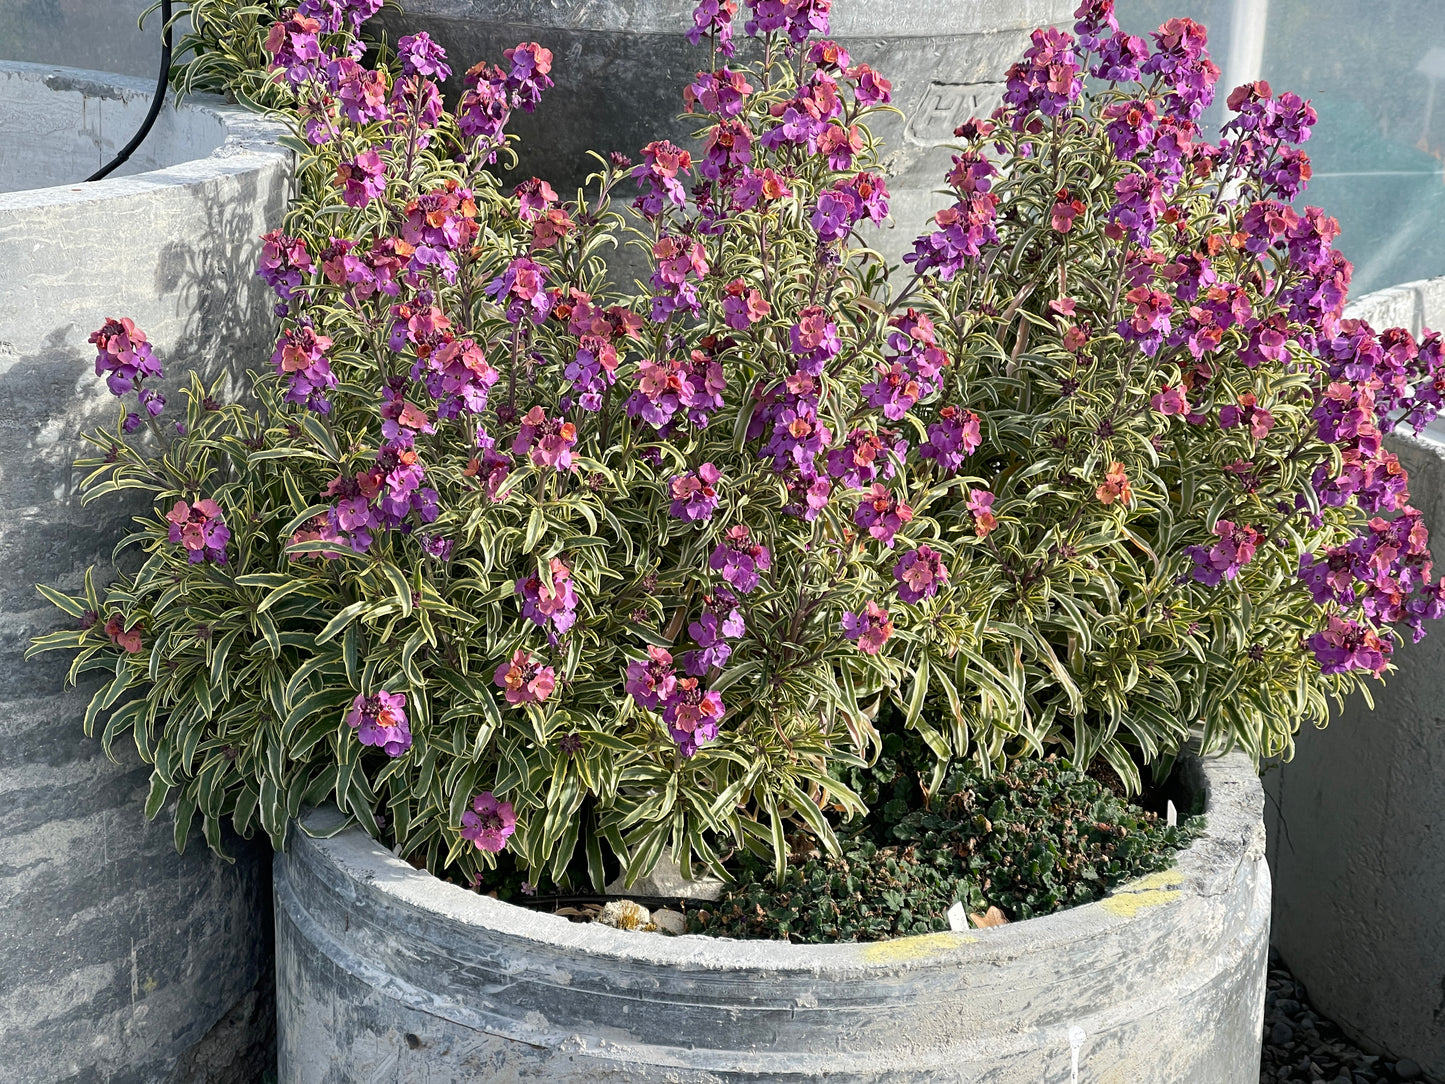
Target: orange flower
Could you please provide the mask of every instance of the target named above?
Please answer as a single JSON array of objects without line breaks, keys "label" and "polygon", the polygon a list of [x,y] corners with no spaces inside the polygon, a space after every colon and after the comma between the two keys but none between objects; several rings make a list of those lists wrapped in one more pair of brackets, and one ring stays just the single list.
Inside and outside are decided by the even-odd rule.
[{"label": "orange flower", "polygon": [[1111,506],[1116,500],[1126,506],[1132,504],[1133,497],[1129,479],[1122,463],[1116,461],[1111,463],[1107,472],[1105,483],[1096,488],[1096,496],[1101,503]]}]

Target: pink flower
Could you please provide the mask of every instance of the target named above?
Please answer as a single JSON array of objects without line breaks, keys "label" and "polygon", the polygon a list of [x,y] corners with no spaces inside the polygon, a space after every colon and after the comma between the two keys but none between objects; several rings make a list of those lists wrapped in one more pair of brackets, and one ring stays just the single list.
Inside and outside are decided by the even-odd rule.
[{"label": "pink flower", "polygon": [[411,748],[412,738],[405,710],[406,695],[379,690],[374,696],[357,695],[346,717],[347,724],[358,732],[361,744],[379,747],[391,757],[400,756]]},{"label": "pink flower", "polygon": [[725,711],[720,694],[715,691],[704,691],[697,677],[685,677],[679,680],[665,707],[664,718],[670,733],[684,757],[694,757],[700,744],[714,740]]},{"label": "pink flower", "polygon": [[894,567],[894,576],[898,583],[898,593],[905,603],[914,604],[933,595],[948,582],[949,573],[938,552],[925,544],[906,554]]},{"label": "pink flower", "polygon": [[517,649],[509,662],[499,664],[494,675],[494,683],[505,691],[505,699],[513,706],[544,701],[551,695],[557,683],[554,667],[540,665],[526,650]]},{"label": "pink flower", "polygon": [[375,149],[368,149],[349,162],[343,161],[337,166],[336,183],[343,188],[342,198],[347,205],[360,208],[365,206],[373,199],[381,196],[385,189],[385,166]]},{"label": "pink flower", "polygon": [[649,710],[657,710],[659,706],[671,698],[676,685],[672,655],[664,649],[653,645],[647,645],[647,661],[633,660],[628,663],[624,688],[626,692],[632,696],[639,706]]},{"label": "pink flower", "polygon": [[986,538],[998,525],[997,517],[991,512],[996,495],[986,490],[972,489],[966,507],[973,514],[975,534],[980,539]]},{"label": "pink flower", "polygon": [[861,527],[867,529],[871,536],[891,548],[897,531],[914,517],[911,507],[896,498],[886,486],[880,483],[874,483],[869,490],[855,512],[855,522]]},{"label": "pink flower", "polygon": [[496,853],[504,849],[509,838],[515,832],[516,818],[514,809],[510,802],[500,801],[488,790],[476,795],[472,802],[472,809],[464,812],[462,818],[461,837],[473,842],[479,850]]},{"label": "pink flower", "polygon": [[713,463],[708,462],[701,465],[696,472],[674,476],[670,483],[671,498],[670,513],[674,517],[693,521],[710,519],[719,504],[716,484],[720,478],[720,473]]},{"label": "pink flower", "polygon": [[895,630],[887,612],[875,602],[869,601],[862,613],[845,612],[842,616],[842,624],[845,637],[857,644],[858,648],[866,654],[877,655]]},{"label": "pink flower", "polygon": [[529,454],[532,463],[538,467],[551,467],[558,470],[575,470],[571,452],[576,443],[576,430],[575,425],[560,418],[548,418],[540,406],[534,406],[523,418],[519,433],[514,442],[512,450],[515,454]]},{"label": "pink flower", "polygon": [[1150,402],[1154,410],[1166,416],[1183,415],[1189,413],[1189,406],[1182,387],[1169,385],[1160,392],[1151,397]]}]

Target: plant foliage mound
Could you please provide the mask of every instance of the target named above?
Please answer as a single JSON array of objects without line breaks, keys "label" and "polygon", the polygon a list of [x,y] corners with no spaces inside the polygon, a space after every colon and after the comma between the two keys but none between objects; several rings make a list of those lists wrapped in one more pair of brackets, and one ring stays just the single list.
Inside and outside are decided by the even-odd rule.
[{"label": "plant foliage mound", "polygon": [[[38,640],[103,678],[85,721],[107,746],[127,735],[154,767],[148,813],[175,802],[178,842],[198,816],[213,847],[224,819],[279,842],[302,806],[332,800],[380,839],[434,870],[480,879],[504,850],[533,884],[575,882],[574,857],[599,888],[612,861],[638,877],[669,847],[686,869],[748,853],[784,877],[797,831],[838,856],[837,824],[868,811],[851,779],[890,735],[915,734],[931,753],[930,794],[966,761],[988,774],[1028,756],[1109,763],[1131,789],[1202,727],[1205,747],[1285,754],[1297,727],[1387,668],[1394,642],[1445,610],[1423,523],[1383,434],[1433,418],[1445,387],[1441,340],[1341,319],[1350,272],[1324,211],[1291,207],[1308,179],[1309,104],[1260,82],[1233,90],[1222,141],[1204,141],[1198,125],[1218,78],[1197,24],[1172,19],[1147,41],[1118,32],[1108,0],[1085,2],[1073,32],[1038,30],[991,119],[961,117],[944,205],[898,266],[866,246],[889,210],[869,115],[891,106],[889,80],[827,38],[829,0],[706,1],[693,19],[701,69],[683,93],[699,134],[689,149],[663,141],[605,160],[575,199],[535,177],[505,191],[493,168],[510,157],[508,117],[542,101],[556,57],[534,42],[467,69],[453,109],[438,90],[453,64],[424,33],[370,49],[357,37],[376,0],[306,0],[276,17],[207,0],[194,75],[272,108],[292,125],[299,191],[284,228],[266,236],[258,273],[276,290],[280,333],[272,357],[257,359],[247,406],[192,381],[177,412],[144,331],[118,319],[95,331],[96,369],[128,406],[83,467],[87,498],[137,490],[139,570],[79,596],[42,588],[79,626]],[[603,255],[629,244],[646,263],[645,282],[614,283]]]},{"label": "plant foliage mound", "polygon": [[1204,818],[1195,816],[1175,826],[1119,797],[1102,783],[1056,759],[1018,761],[1002,772],[986,775],[967,761],[954,766],[923,809],[920,782],[932,770],[926,748],[915,748],[884,755],[861,776],[859,789],[873,808],[866,820],[839,830],[841,853],[796,855],[780,883],[758,860],[743,861],[739,877],[715,905],[689,912],[689,931],[743,938],[773,938],[805,943],[870,941],[949,930],[948,909],[961,901],[966,914],[982,916],[995,906],[1012,922],[1097,900],[1117,885],[1173,864],[1175,852],[1200,835]]}]

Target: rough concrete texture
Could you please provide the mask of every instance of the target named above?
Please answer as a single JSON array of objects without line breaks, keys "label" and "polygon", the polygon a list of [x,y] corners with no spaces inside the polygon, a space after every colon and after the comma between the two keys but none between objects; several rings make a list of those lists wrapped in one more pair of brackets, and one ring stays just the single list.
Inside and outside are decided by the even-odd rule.
[{"label": "rough concrete texture", "polygon": [[[155,85],[142,80],[16,63],[0,63],[0,131],[6,135],[0,143],[0,193],[76,184],[108,162],[138,131],[150,106]],[[224,117],[210,109],[176,108],[173,104],[163,107],[145,140],[111,176],[132,175],[210,156],[228,137]]]},{"label": "rough concrete texture", "polygon": [[[1365,1048],[1416,1061],[1432,1077],[1445,1080],[1445,834],[1445,785],[1445,630],[1435,625],[1422,643],[1398,646],[1392,659],[1399,670],[1373,691],[1374,711],[1358,696],[1326,730],[1301,731],[1294,760],[1268,773],[1270,856],[1275,879],[1274,942],[1316,1007]],[[1363,297],[1347,311],[1378,329],[1400,325],[1413,331],[1445,324],[1445,278],[1400,286]],[[1386,441],[1409,471],[1411,496],[1438,540],[1445,536],[1445,446],[1431,428],[1420,439],[1398,434]]]},{"label": "rough concrete texture", "polygon": [[[138,26],[139,18],[153,0],[0,0],[0,58],[51,65],[58,64],[148,78],[153,87],[158,68],[161,45],[161,22],[158,11],[147,18],[144,30]],[[183,17],[174,33],[177,42],[188,24]]]},{"label": "rough concrete texture", "polygon": [[[239,861],[230,866],[209,854],[199,834],[176,856],[168,810],[152,825],[141,815],[149,772],[122,742],[115,764],[80,729],[91,688],[64,689],[67,659],[49,654],[29,664],[21,659],[28,640],[68,621],[34,593],[36,581],[78,590],[85,566],[106,561],[132,516],[150,511],[122,498],[80,508],[71,462],[82,449],[81,432],[116,417],[117,406],[94,371],[94,350],[85,339],[108,316],[129,315],[148,331],[168,370],[165,390],[173,394],[190,368],[209,376],[266,363],[271,335],[270,300],[252,274],[260,232],[279,224],[290,186],[291,156],[274,142],[279,131],[217,101],[190,104],[227,128],[226,138],[210,156],[141,175],[0,196],[0,568],[0,810],[0,1081],[150,1082],[166,1079],[178,1058],[254,987],[265,958],[266,848],[229,841]],[[60,82],[105,84],[107,75],[61,70]],[[121,80],[115,94],[135,89]]]},{"label": "rough concrete texture", "polygon": [[[341,1084],[354,1081],[523,1081],[703,1084],[750,1081],[1037,1084],[1075,1080],[1098,1084],[1252,1084],[1258,1077],[1269,908],[1259,781],[1248,759],[1236,755],[1194,766],[1194,787],[1208,786],[1208,832],[1181,854],[1177,868],[1131,883],[1097,903],[1014,925],[877,943],[818,946],[625,932],[522,909],[442,882],[394,857],[356,828],[324,840],[298,830],[275,866],[279,1059],[281,1084]],[[323,809],[302,820],[315,831],[335,828],[340,814]]]},{"label": "rough concrete texture", "polygon": [[[446,47],[458,74],[477,61],[502,62],[504,49],[531,39],[553,50],[555,83],[534,114],[516,114],[508,128],[521,136],[517,180],[534,174],[548,180],[567,197],[597,165],[585,151],[636,153],[648,142],[666,137],[687,148],[697,119],[680,117],[683,87],[709,62],[708,50],[685,42],[696,0],[631,0],[625,3],[598,3],[593,0],[406,0],[403,12],[385,12],[381,18],[391,37],[424,29]],[[866,120],[884,144],[894,224],[878,231],[871,242],[891,260],[898,260],[946,198],[934,195],[950,165],[954,127],[971,116],[986,116],[1001,100],[1005,70],[1024,53],[1032,28],[1051,25],[1072,26],[1076,0],[837,0],[831,9],[831,37],[893,82],[893,103],[905,116],[879,113]],[[740,59],[749,55],[740,13],[736,36]]]}]

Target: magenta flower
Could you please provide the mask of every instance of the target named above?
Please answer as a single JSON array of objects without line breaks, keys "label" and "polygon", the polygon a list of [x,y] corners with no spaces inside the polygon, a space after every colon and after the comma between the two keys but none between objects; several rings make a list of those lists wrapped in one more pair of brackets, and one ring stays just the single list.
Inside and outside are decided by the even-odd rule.
[{"label": "magenta flower", "polygon": [[317,35],[321,29],[321,22],[294,11],[286,20],[273,23],[263,44],[263,49],[273,57],[268,70],[284,71],[287,81],[296,87],[317,75],[321,51]]},{"label": "magenta flower", "polygon": [[720,694],[712,690],[704,691],[697,677],[685,677],[678,680],[675,688],[664,709],[664,719],[672,736],[683,756],[690,758],[696,754],[700,745],[714,740],[725,711]]},{"label": "magenta flower", "polygon": [[756,288],[748,287],[742,279],[735,279],[725,287],[723,300],[724,322],[733,330],[744,331],[767,316],[771,310],[771,305]]},{"label": "magenta flower", "polygon": [[737,0],[700,0],[693,11],[693,26],[688,29],[685,37],[693,45],[699,45],[705,37],[712,37],[719,53],[728,58],[733,56],[735,49],[732,39],[733,33],[732,22],[737,10]]},{"label": "magenta flower", "polygon": [[676,684],[672,655],[663,648],[648,644],[646,661],[632,659],[627,666],[624,689],[643,709],[654,710],[672,697]]},{"label": "magenta flower", "polygon": [[557,470],[576,470],[572,455],[577,438],[575,425],[560,418],[549,418],[540,406],[533,406],[523,418],[521,426],[512,448],[513,454],[528,454],[535,467],[550,467]]},{"label": "magenta flower", "polygon": [[379,747],[390,757],[400,756],[411,748],[412,738],[405,710],[406,696],[380,690],[372,696],[357,695],[346,717],[347,724],[358,732],[361,744]]},{"label": "magenta flower", "polygon": [[542,93],[554,85],[549,75],[554,57],[552,52],[535,42],[525,42],[504,51],[504,57],[510,65],[505,85],[515,108],[520,108],[527,112],[532,112],[540,100]]},{"label": "magenta flower", "polygon": [[550,620],[556,635],[565,635],[575,622],[577,598],[574,584],[570,576],[570,569],[557,557],[550,559],[549,568],[552,586],[548,587],[537,574],[518,579],[515,584],[515,593],[523,597],[522,616],[544,627]]},{"label": "magenta flower", "polygon": [[284,302],[294,299],[312,270],[312,261],[303,239],[286,235],[277,229],[262,236],[263,246],[256,273],[272,288]]},{"label": "magenta flower", "polygon": [[709,562],[711,568],[722,573],[724,579],[739,593],[748,594],[759,585],[759,573],[771,569],[771,555],[766,547],[752,541],[750,530],[746,525],[738,524],[728,529],[723,540],[712,552]]},{"label": "magenta flower", "polygon": [[894,568],[894,575],[898,585],[899,596],[906,603],[915,604],[936,594],[939,589],[947,584],[950,574],[939,553],[925,544],[904,555]]},{"label": "magenta flower", "polygon": [[700,466],[696,472],[673,476],[670,483],[671,500],[670,513],[674,517],[691,521],[710,520],[720,500],[715,487],[721,472],[709,461]]},{"label": "magenta flower", "polygon": [[1260,532],[1248,526],[1237,526],[1230,521],[1220,519],[1216,523],[1212,531],[1220,540],[1207,549],[1201,546],[1189,546],[1186,551],[1194,562],[1193,579],[1207,586],[1216,586],[1223,580],[1234,581],[1241,567],[1251,560],[1261,539]]},{"label": "magenta flower", "polygon": [[317,334],[312,327],[304,324],[284,331],[273,354],[272,361],[278,373],[288,379],[288,389],[284,400],[323,414],[329,413],[331,404],[324,393],[338,383],[326,355],[332,344],[330,337]]},{"label": "magenta flower", "polygon": [[980,539],[986,538],[999,524],[992,510],[996,495],[988,490],[970,489],[970,496],[965,506],[974,517],[974,528],[976,537]]},{"label": "magenta flower", "polygon": [[753,90],[743,74],[724,67],[712,73],[699,72],[695,81],[684,89],[685,108],[690,114],[699,108],[706,113],[725,118],[735,117],[741,114],[747,97]]},{"label": "magenta flower", "polygon": [[1383,673],[1393,649],[1391,641],[1382,637],[1373,629],[1354,620],[1330,615],[1326,629],[1317,632],[1308,638],[1307,645],[1314,654],[1323,674],[1337,674],[1355,670],[1368,670],[1378,675]]},{"label": "magenta flower", "polygon": [[1054,28],[1033,30],[1032,45],[1025,53],[1022,61],[1013,65],[1008,72],[1004,104],[1011,107],[1011,122],[1015,130],[1023,132],[1034,110],[1046,117],[1064,116],[1082,92],[1080,64],[1072,36]]},{"label": "magenta flower", "polygon": [[641,150],[643,161],[632,170],[631,176],[640,183],[642,191],[632,205],[647,217],[655,217],[661,213],[666,202],[680,208],[686,205],[685,175],[691,170],[692,162],[690,153],[677,147],[669,141],[653,141]]},{"label": "magenta flower", "polygon": [[349,162],[344,160],[337,166],[336,183],[343,188],[342,199],[348,206],[364,207],[373,199],[381,196],[385,189],[385,170],[383,162],[375,149],[368,149]]},{"label": "magenta flower", "polygon": [[972,455],[982,443],[979,417],[975,413],[950,405],[940,409],[937,421],[928,427],[928,439],[918,450],[920,456],[937,462],[942,470],[950,474],[959,470],[965,458]]},{"label": "magenta flower", "polygon": [[844,612],[842,616],[842,626],[845,637],[856,644],[865,654],[877,655],[895,630],[887,611],[871,600],[861,613]]},{"label": "magenta flower", "polygon": [[1157,412],[1167,417],[1188,414],[1190,410],[1183,387],[1174,385],[1166,385],[1160,392],[1151,397],[1150,402],[1152,408]]},{"label": "magenta flower", "polygon": [[488,284],[485,292],[506,307],[506,317],[512,324],[519,324],[524,317],[535,324],[541,324],[551,311],[553,299],[546,287],[546,268],[528,257],[520,257],[511,261],[505,270]]},{"label": "magenta flower", "polygon": [[418,75],[432,77],[440,81],[446,80],[452,71],[445,62],[446,54],[444,49],[430,38],[426,32],[420,32],[414,35],[403,36],[396,42],[396,53],[401,62],[404,75]]},{"label": "magenta flower", "polygon": [[498,800],[490,790],[476,795],[472,801],[472,809],[463,812],[462,818],[461,837],[474,843],[479,850],[495,853],[502,851],[515,830],[516,818],[512,803]]},{"label": "magenta flower", "polygon": [[119,397],[128,393],[147,377],[162,378],[164,374],[160,363],[143,332],[128,318],[108,318],[102,327],[90,335],[88,341],[97,346],[96,375],[106,375],[110,392]]},{"label": "magenta flower", "polygon": [[170,524],[168,535],[170,541],[186,548],[188,563],[198,564],[208,560],[220,565],[227,564],[226,546],[230,538],[230,532],[224,521],[219,505],[211,499],[202,499],[189,505],[184,501],[177,501],[165,518]]},{"label": "magenta flower", "polygon": [[873,538],[892,548],[896,532],[913,518],[913,512],[910,506],[895,497],[887,487],[880,483],[874,483],[857,508],[854,519],[858,526],[867,530]]},{"label": "magenta flower", "polygon": [[821,376],[827,363],[835,358],[841,350],[841,344],[836,324],[830,320],[822,307],[810,306],[800,311],[798,319],[789,330],[789,343],[799,371],[815,377]]},{"label": "magenta flower", "polygon": [[1258,406],[1254,393],[1246,393],[1238,398],[1237,405],[1227,405],[1219,409],[1219,422],[1221,427],[1226,429],[1241,425],[1249,430],[1254,439],[1261,440],[1265,438],[1273,426],[1274,422],[1272,412]]},{"label": "magenta flower", "polygon": [[556,675],[553,667],[542,665],[523,649],[516,649],[510,661],[499,664],[494,674],[494,684],[503,689],[506,700],[513,706],[545,701],[555,689]]}]

